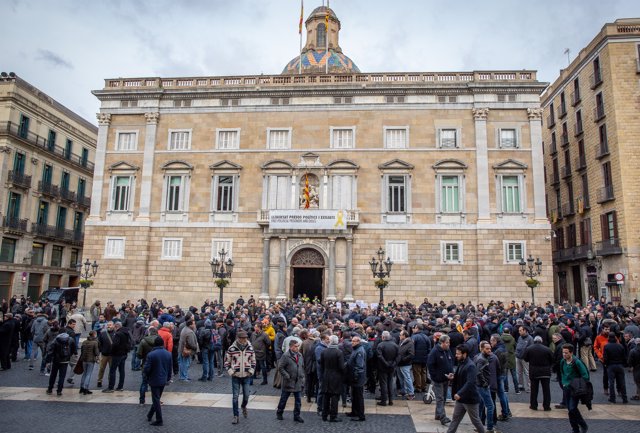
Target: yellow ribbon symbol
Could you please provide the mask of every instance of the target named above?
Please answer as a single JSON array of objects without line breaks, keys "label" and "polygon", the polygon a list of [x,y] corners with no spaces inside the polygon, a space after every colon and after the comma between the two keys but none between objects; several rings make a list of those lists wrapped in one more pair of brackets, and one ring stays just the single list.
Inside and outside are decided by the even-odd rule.
[{"label": "yellow ribbon symbol", "polygon": [[336,222],[334,225],[334,227],[342,228],[346,225],[345,224],[343,220],[344,214],[342,210],[339,210],[337,213],[336,218]]}]

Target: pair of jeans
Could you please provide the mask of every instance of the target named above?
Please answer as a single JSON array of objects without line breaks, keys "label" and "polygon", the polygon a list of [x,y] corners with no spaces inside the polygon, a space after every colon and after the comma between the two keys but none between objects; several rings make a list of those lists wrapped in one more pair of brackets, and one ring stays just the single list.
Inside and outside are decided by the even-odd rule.
[{"label": "pair of jeans", "polygon": [[148,389],[148,378],[143,371],[142,375],[142,379],[139,392],[139,402],[140,404],[144,404],[146,399],[145,395]]},{"label": "pair of jeans", "polygon": [[467,404],[456,401],[455,404],[452,416],[452,420],[447,430],[447,433],[454,433],[457,431],[458,427],[466,412],[467,413],[473,425],[478,433],[485,433],[485,429],[479,417],[479,404]]},{"label": "pair of jeans", "polygon": [[613,364],[608,366],[607,367],[608,376],[609,382],[609,401],[615,402],[616,398],[616,388],[618,394],[620,394],[623,402],[627,402],[627,397],[624,368],[622,364]]},{"label": "pair of jeans", "polygon": [[201,349],[202,359],[202,374],[201,379],[213,380],[215,370],[214,363],[214,355],[215,355],[213,350],[206,348]]},{"label": "pair of jeans", "polygon": [[213,349],[214,355],[215,365],[217,368],[219,376],[223,374],[223,350],[221,349]]},{"label": "pair of jeans", "polygon": [[301,411],[301,391],[297,391],[293,392],[284,390],[284,385],[281,394],[280,399],[277,408],[277,414],[282,415],[285,409],[289,397],[292,393],[294,396],[294,411],[293,409],[294,418],[299,418]]},{"label": "pair of jeans", "polygon": [[571,395],[570,387],[566,386],[563,390],[564,395],[563,398],[566,401],[569,419],[570,424],[574,433],[579,433],[580,427],[586,430],[588,427],[586,422],[582,416],[578,408],[579,400]]},{"label": "pair of jeans", "polygon": [[147,415],[148,419],[151,419],[155,412],[156,422],[163,422],[161,407],[161,403],[160,400],[165,386],[151,386],[152,405]]},{"label": "pair of jeans", "polygon": [[[510,372],[512,379],[515,391],[518,391],[519,387],[519,384],[517,376],[517,369],[513,368],[515,369],[508,369],[508,372]],[[508,392],[509,388],[507,380],[505,383],[505,392]]]},{"label": "pair of jeans", "polygon": [[131,363],[131,370],[136,371],[136,370],[140,370],[142,361],[141,359],[137,357],[138,344],[137,346],[136,344],[132,351],[131,356],[132,354]]},{"label": "pair of jeans", "polygon": [[30,360],[31,358],[32,349],[33,345],[33,340],[30,339],[25,341],[25,345],[24,350],[25,350],[24,359],[26,360]]},{"label": "pair of jeans", "polygon": [[403,391],[406,395],[410,396],[414,395],[413,378],[412,369],[412,365],[408,365],[404,366],[398,366],[398,370]]},{"label": "pair of jeans", "polygon": [[503,417],[505,417],[511,414],[510,408],[509,407],[509,403],[507,395],[505,391],[505,384],[508,380],[508,375],[499,376],[498,385],[498,390],[497,395],[500,402],[501,408],[501,413]]},{"label": "pair of jeans", "polygon": [[111,359],[111,363],[109,373],[109,384],[108,389],[113,390],[115,386],[116,374],[117,370],[119,377],[117,389],[122,389],[124,385],[125,375],[125,371],[126,361],[127,355],[112,355]]},{"label": "pair of jeans", "polygon": [[187,380],[189,379],[188,372],[191,362],[191,356],[183,357],[181,353],[178,356],[179,376],[179,380]]},{"label": "pair of jeans", "polygon": [[95,362],[83,362],[83,371],[84,369],[81,379],[81,388],[84,389],[88,390],[90,385],[90,381],[95,364]]},{"label": "pair of jeans", "polygon": [[239,416],[238,397],[239,399],[240,388],[242,388],[243,398],[241,406],[243,409],[247,406],[249,398],[250,390],[249,384],[250,378],[248,377],[240,378],[236,377],[232,377],[232,400],[233,416]]},{"label": "pair of jeans", "polygon": [[487,387],[478,387],[478,392],[481,398],[479,406],[479,411],[482,420],[484,418],[482,415],[484,410],[486,409],[486,425],[488,430],[493,430],[494,414],[495,408],[491,394],[491,390]]},{"label": "pair of jeans", "polygon": [[435,413],[435,417],[440,420],[446,417],[445,406],[445,401],[447,394],[448,385],[448,381],[443,382],[434,382],[432,383],[436,401]]},{"label": "pair of jeans", "polygon": [[57,392],[61,393],[62,391],[67,371],[68,363],[64,363],[52,362],[51,373],[49,379],[49,383],[48,390],[51,391],[55,383],[56,377],[58,376]]}]

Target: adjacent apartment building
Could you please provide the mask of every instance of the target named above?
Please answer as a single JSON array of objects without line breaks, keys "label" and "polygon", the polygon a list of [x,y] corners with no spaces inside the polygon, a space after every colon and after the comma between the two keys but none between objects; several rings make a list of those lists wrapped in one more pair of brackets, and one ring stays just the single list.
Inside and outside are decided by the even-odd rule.
[{"label": "adjacent apartment building", "polygon": [[377,302],[378,296],[369,262],[380,246],[394,263],[384,300],[420,302],[424,297],[475,301],[532,299],[517,262],[531,254],[544,262],[535,301],[553,300],[550,225],[546,215],[540,96],[547,84],[537,81],[535,72],[518,67],[505,71],[362,73],[339,45],[340,22],[332,9],[319,7],[306,20],[306,45],[277,75],[106,79],[104,88],[93,92],[101,103],[91,214],[87,222],[85,255],[101,265],[93,288],[102,301],[160,297],[165,303],[193,304],[218,297],[209,263],[223,248],[236,264],[224,295],[227,301],[242,295],[274,300],[305,294],[331,300]]},{"label": "adjacent apartment building", "polygon": [[636,172],[640,164],[640,18],[608,22],[544,93],[542,102],[545,114],[544,143],[548,209],[553,228],[553,250],[555,297],[561,301],[583,302],[589,298],[604,296],[615,302],[628,302],[638,297],[640,265],[640,232],[637,225],[640,220],[640,178]]},{"label": "adjacent apartment building", "polygon": [[44,93],[12,73],[4,73],[0,75],[0,213],[2,227],[2,238],[0,254],[0,298],[7,299],[14,295],[27,295],[36,300],[44,289],[77,285],[78,277],[74,266],[82,257],[85,220],[89,211],[97,132],[96,127]]}]

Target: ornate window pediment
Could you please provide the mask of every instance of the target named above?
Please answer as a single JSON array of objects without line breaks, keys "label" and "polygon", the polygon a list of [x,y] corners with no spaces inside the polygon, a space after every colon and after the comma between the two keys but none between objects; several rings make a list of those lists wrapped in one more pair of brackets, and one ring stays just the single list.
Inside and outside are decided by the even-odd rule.
[{"label": "ornate window pediment", "polygon": [[139,167],[124,161],[120,161],[111,165],[108,170],[111,172],[116,171],[120,171],[135,172],[139,170]]},{"label": "ornate window pediment", "polygon": [[166,163],[162,166],[162,170],[185,170],[192,171],[194,167],[192,165],[185,161],[181,160],[173,160]]},{"label": "ornate window pediment", "polygon": [[445,159],[439,161],[431,167],[438,173],[443,172],[463,172],[469,167],[465,163],[459,160],[455,159]]},{"label": "ornate window pediment", "polygon": [[331,162],[327,165],[327,168],[333,170],[349,170],[356,171],[360,168],[357,164],[350,160],[344,159],[338,159]]},{"label": "ornate window pediment", "polygon": [[516,171],[520,172],[524,171],[528,169],[527,165],[521,162],[512,159],[508,159],[504,161],[493,166],[494,170],[499,171]]},{"label": "ornate window pediment", "polygon": [[243,167],[238,164],[232,162],[227,160],[225,160],[209,165],[209,169],[216,172],[221,171],[237,172],[241,171]]},{"label": "ornate window pediment", "polygon": [[300,162],[298,163],[298,167],[321,167],[323,166],[320,161],[320,157],[317,153],[309,152],[304,154],[300,158]]},{"label": "ornate window pediment", "polygon": [[397,159],[395,159],[388,162],[379,165],[378,167],[381,171],[385,172],[390,171],[401,171],[405,172],[413,170],[415,166],[407,162]]},{"label": "ornate window pediment", "polygon": [[291,174],[295,168],[293,164],[285,160],[271,160],[262,165],[261,169],[266,173],[271,174]]}]

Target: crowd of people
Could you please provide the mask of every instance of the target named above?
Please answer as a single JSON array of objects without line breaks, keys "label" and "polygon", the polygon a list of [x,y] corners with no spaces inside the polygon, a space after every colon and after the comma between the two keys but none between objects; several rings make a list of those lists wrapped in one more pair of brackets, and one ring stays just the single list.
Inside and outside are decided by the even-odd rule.
[{"label": "crowd of people", "polygon": [[[160,400],[165,385],[174,380],[190,382],[190,366],[196,360],[203,365],[199,381],[211,381],[226,374],[231,376],[233,403],[233,425],[248,417],[249,392],[254,380],[282,389],[275,417],[282,421],[287,400],[294,395],[293,421],[302,423],[301,398],[317,403],[317,411],[324,421],[341,422],[337,406],[350,407],[346,415],[353,421],[366,421],[364,393],[376,394],[378,406],[392,406],[397,399],[412,400],[431,391],[435,397],[435,419],[454,433],[466,413],[479,433],[497,433],[496,424],[510,421],[509,393],[529,393],[529,409],[539,410],[538,395],[542,390],[542,410],[566,409],[573,433],[585,433],[588,427],[578,408],[583,403],[590,409],[594,392],[589,373],[603,366],[602,391],[611,403],[640,400],[640,302],[624,307],[591,298],[585,306],[494,302],[475,304],[425,300],[419,305],[393,302],[376,310],[301,299],[272,303],[240,298],[229,305],[206,301],[200,307],[165,306],[161,300],[101,304],[97,300],[84,315],[72,305],[62,309],[43,303],[15,297],[1,306],[0,359],[2,370],[8,370],[21,354],[31,369],[49,376],[48,394],[62,394],[65,383],[72,384],[79,375],[80,393],[91,394],[93,368],[98,364],[97,385],[105,394],[123,390],[128,358],[131,371],[141,371],[140,404],[145,404],[147,389],[151,389],[152,403],[147,419],[155,425],[163,425]],[[563,397],[552,409],[550,382],[557,381]],[[632,373],[636,393],[626,391],[625,375]],[[445,401],[455,402],[449,418]]]}]

